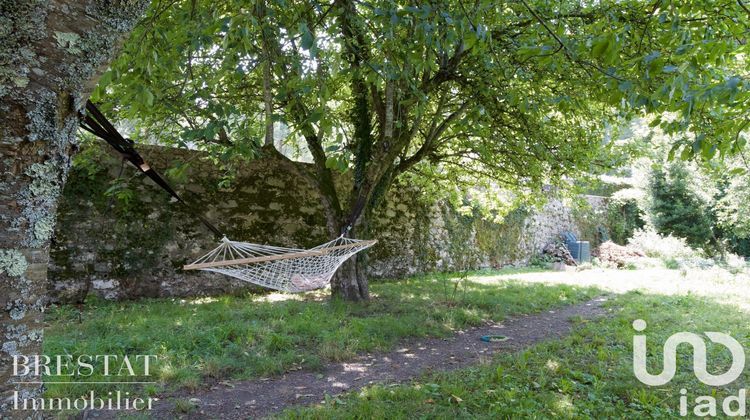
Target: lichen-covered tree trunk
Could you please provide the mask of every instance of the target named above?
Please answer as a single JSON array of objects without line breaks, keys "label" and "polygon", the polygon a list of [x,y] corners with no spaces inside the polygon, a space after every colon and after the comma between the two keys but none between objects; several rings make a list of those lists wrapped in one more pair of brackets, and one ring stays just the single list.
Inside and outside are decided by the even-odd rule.
[{"label": "lichen-covered tree trunk", "polygon": [[14,384],[34,379],[13,377],[12,362],[13,355],[33,355],[42,353],[43,322],[42,312],[45,302],[49,243],[54,227],[58,197],[63,187],[74,149],[79,114],[98,78],[114,56],[124,36],[130,32],[148,4],[148,0],[98,0],[76,1],[19,0],[0,2],[0,175],[0,336],[0,418],[24,418],[35,414],[13,411],[14,396],[27,397],[41,393],[41,386]]}]

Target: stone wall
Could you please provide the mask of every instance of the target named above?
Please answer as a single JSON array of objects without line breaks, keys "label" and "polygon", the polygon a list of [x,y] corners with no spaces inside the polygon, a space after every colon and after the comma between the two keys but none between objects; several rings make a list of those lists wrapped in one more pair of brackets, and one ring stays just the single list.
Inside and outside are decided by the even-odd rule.
[{"label": "stone wall", "polygon": [[[252,285],[217,274],[180,270],[182,266],[216,246],[217,238],[187,211],[149,180],[104,151],[88,150],[100,164],[79,165],[72,171],[59,212],[49,271],[50,294],[60,301],[80,301],[88,292],[112,300],[144,297],[191,296],[243,292],[252,289]],[[430,200],[414,187],[397,184],[389,193],[371,221],[372,230],[379,243],[367,252],[367,266],[372,278],[391,278],[427,272],[500,267],[525,263],[564,230],[580,231],[573,211],[556,199],[534,212],[515,210],[500,224],[489,222],[478,217],[461,215],[445,202]],[[327,240],[322,209],[314,189],[291,173],[280,169],[275,157],[254,160],[240,167],[234,179],[225,188],[218,166],[197,152],[150,147],[141,151],[152,167],[163,169],[190,162],[178,170],[168,171],[178,192],[217,225],[230,238],[244,241],[307,248]]]}]

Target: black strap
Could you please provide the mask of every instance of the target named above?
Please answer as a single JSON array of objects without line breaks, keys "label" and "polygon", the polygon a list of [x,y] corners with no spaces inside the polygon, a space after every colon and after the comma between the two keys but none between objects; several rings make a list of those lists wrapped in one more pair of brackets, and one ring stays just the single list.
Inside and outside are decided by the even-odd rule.
[{"label": "black strap", "polygon": [[81,127],[87,131],[106,141],[126,159],[184,206],[208,228],[219,237],[225,236],[202,215],[192,209],[163,178],[163,177],[146,163],[142,157],[134,148],[134,142],[130,139],[124,138],[106,118],[91,101],[87,101],[86,110],[89,112],[83,116],[81,123]]}]

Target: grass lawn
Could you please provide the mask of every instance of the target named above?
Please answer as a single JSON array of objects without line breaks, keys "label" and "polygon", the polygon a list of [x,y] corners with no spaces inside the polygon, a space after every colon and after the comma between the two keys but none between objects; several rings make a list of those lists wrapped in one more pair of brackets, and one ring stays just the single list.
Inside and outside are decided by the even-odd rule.
[{"label": "grass lawn", "polygon": [[[75,306],[54,307],[48,310],[44,344],[44,354],[94,355],[99,354],[132,355],[141,354],[159,355],[152,371],[158,384],[145,386],[146,394],[156,394],[163,388],[197,388],[206,380],[213,380],[263,377],[297,369],[315,369],[327,362],[345,360],[358,353],[392,349],[398,341],[409,337],[446,336],[458,329],[488,320],[501,320],[507,316],[537,312],[545,309],[584,301],[598,294],[596,288],[565,285],[524,284],[508,279],[485,284],[481,278],[504,273],[492,272],[462,278],[449,275],[435,275],[390,282],[376,282],[371,285],[373,300],[365,304],[350,304],[340,301],[331,301],[324,292],[299,295],[279,294],[193,299],[157,299],[128,302],[95,301],[86,305],[80,314]],[[100,388],[89,385],[47,384],[47,397],[72,396],[89,391],[106,392],[117,390],[110,385]],[[101,374],[73,380],[103,381]]]},{"label": "grass lawn", "polygon": [[[668,336],[678,331],[688,331],[700,334],[705,331],[717,331],[729,334],[741,343],[746,349],[750,349],[750,314],[742,311],[735,305],[724,305],[705,297],[649,295],[638,292],[629,292],[613,299],[608,305],[612,310],[611,318],[587,322],[579,321],[574,333],[565,339],[537,345],[520,353],[504,355],[485,365],[457,372],[436,374],[402,386],[375,386],[331,400],[316,407],[286,411],[281,417],[296,418],[546,418],[556,417],[577,418],[659,418],[679,416],[680,388],[686,388],[689,414],[694,409],[696,395],[713,395],[717,398],[719,415],[724,396],[730,395],[749,385],[746,372],[736,381],[724,387],[716,388],[699,383],[692,371],[692,351],[688,345],[679,346],[677,375],[668,385],[652,388],[641,384],[632,373],[632,322],[636,319],[647,320],[648,367],[651,373],[660,373],[662,365],[662,346]],[[730,352],[720,345],[713,345],[706,339],[708,346],[709,372],[716,374],[725,372],[731,363]]]}]

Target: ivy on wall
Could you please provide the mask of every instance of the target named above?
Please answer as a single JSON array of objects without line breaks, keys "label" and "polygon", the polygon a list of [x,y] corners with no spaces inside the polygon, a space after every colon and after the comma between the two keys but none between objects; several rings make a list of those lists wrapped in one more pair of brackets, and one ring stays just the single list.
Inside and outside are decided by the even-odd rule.
[{"label": "ivy on wall", "polygon": [[[179,267],[215,246],[216,239],[183,208],[131,168],[122,169],[119,159],[95,147],[82,152],[94,155],[75,165],[63,195],[55,241],[51,254],[53,263],[50,272],[52,294],[63,295],[67,289],[77,300],[94,285],[92,292],[115,298],[150,296],[176,296],[223,293],[247,287],[240,282],[206,273],[182,272]],[[532,210],[522,207],[511,210],[499,224],[466,202],[459,210],[448,200],[439,200],[412,184],[400,183],[389,190],[381,207],[375,211],[368,227],[380,243],[368,251],[368,265],[371,276],[391,278],[441,270],[452,271],[504,266],[528,261],[532,251],[524,238],[535,228],[526,222],[532,213],[547,220],[541,239],[535,234],[534,244],[555,233],[548,230],[559,225],[554,219],[561,210],[559,203],[546,210]],[[230,237],[246,241],[307,248],[327,240],[322,209],[315,190],[286,171],[278,171],[272,160],[256,159],[242,166],[230,184],[223,183],[224,172],[192,151],[147,147],[141,147],[144,155],[155,168],[179,168],[175,171],[166,171],[175,187],[195,208],[200,210]],[[98,283],[111,287],[105,292],[96,289]],[[337,182],[344,185],[349,181],[344,174]],[[579,215],[582,221],[590,220],[584,212]]]}]

